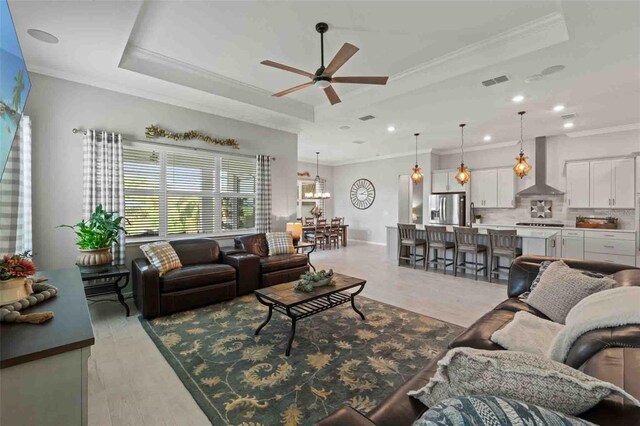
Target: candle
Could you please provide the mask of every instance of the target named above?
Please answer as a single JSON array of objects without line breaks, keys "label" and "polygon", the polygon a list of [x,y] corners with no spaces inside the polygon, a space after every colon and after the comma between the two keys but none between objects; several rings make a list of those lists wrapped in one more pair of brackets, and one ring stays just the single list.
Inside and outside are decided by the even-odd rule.
[{"label": "candle", "polygon": [[287,223],[286,226],[286,233],[287,231],[290,235],[291,234],[294,245],[297,244],[301,237],[302,233],[302,223],[298,222],[293,222],[295,223]]}]

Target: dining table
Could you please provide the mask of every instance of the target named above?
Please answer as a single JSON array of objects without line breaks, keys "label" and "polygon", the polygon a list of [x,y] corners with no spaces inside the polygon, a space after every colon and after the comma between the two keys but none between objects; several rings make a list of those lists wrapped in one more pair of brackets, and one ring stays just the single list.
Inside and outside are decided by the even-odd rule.
[{"label": "dining table", "polygon": [[[340,244],[344,247],[347,247],[347,234],[348,226],[350,225],[345,224],[340,225],[340,226],[342,234],[342,244]],[[316,225],[303,225],[303,234],[315,231],[316,227]],[[327,229],[329,229],[331,225],[328,224],[324,225]]]}]

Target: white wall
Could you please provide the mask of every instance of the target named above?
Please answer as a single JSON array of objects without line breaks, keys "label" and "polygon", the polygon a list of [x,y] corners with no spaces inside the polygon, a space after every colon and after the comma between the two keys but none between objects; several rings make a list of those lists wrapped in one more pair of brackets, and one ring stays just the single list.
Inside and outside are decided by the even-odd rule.
[{"label": "white wall", "polygon": [[[326,218],[330,218],[334,217],[334,205],[333,198],[334,194],[333,177],[333,166],[323,165],[319,165],[318,170],[319,176],[325,180],[324,192],[329,192],[332,196],[332,198],[325,200],[325,210],[324,215]],[[298,162],[297,168],[298,172],[307,172],[311,175],[310,179],[314,179],[316,175],[316,164],[308,162]]]},{"label": "white wall", "polygon": [[[131,139],[144,139],[145,126],[156,124],[175,131],[197,130],[219,137],[232,137],[237,139],[241,147],[238,154],[267,154],[277,157],[272,168],[273,212],[272,223],[276,229],[284,229],[285,222],[295,219],[296,197],[297,135],[217,116],[76,83],[31,73],[32,88],[26,106],[26,113],[32,118],[33,154],[33,239],[36,265],[42,269],[67,267],[74,265],[76,254],[73,233],[67,229],[55,229],[58,224],[75,224],[82,218],[82,136],[71,132],[72,128],[93,128],[117,131]],[[206,149],[207,145],[199,141],[186,141],[179,144]],[[137,248],[127,250],[127,257],[137,256]]]},{"label": "white wall", "polygon": [[[411,169],[416,161],[414,156],[401,157],[336,166],[333,171],[333,199],[335,215],[345,217],[345,223],[349,225],[349,239],[352,239],[384,244],[386,239],[385,225],[397,225],[398,212],[399,176],[411,173]],[[376,190],[376,198],[371,207],[365,210],[360,210],[354,207],[350,200],[350,190],[353,183],[359,178],[366,178],[372,182]],[[432,157],[430,154],[420,154],[419,163],[424,175],[425,200],[428,194],[426,188],[430,188],[431,161]]]}]

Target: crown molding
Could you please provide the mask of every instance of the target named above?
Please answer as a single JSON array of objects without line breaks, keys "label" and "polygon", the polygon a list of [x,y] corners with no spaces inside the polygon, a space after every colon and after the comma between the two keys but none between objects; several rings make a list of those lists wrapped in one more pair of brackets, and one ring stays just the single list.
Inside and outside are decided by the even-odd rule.
[{"label": "crown molding", "polygon": [[118,67],[130,71],[230,99],[310,122],[314,122],[314,106],[296,100],[284,98],[274,98],[270,92],[208,70],[129,43],[125,49]]},{"label": "crown molding", "polygon": [[[321,162],[320,165],[333,166],[339,166],[369,162],[382,160],[403,157],[415,157],[417,151],[408,151],[396,153],[363,158],[344,161],[325,162]],[[418,150],[418,155],[423,154],[431,154],[433,151],[432,148]],[[311,161],[304,159],[299,159],[299,161],[306,162]]]},{"label": "crown molding", "polygon": [[566,136],[571,137],[571,138],[588,136],[613,133],[640,129],[640,123],[633,123],[631,124],[623,125],[607,127],[589,130],[582,131],[578,131],[566,133]]},{"label": "crown molding", "polygon": [[[520,142],[516,140],[514,141],[509,141],[492,143],[480,145],[471,145],[464,148],[465,153],[472,152],[481,151],[500,148],[509,147],[516,145]],[[434,149],[434,154],[441,155],[445,155],[461,153],[461,148],[453,148],[451,149]]]}]

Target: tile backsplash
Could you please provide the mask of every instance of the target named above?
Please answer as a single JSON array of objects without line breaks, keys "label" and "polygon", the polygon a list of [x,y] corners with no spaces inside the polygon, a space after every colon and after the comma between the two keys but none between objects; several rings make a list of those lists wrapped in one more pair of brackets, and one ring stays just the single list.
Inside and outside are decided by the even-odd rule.
[{"label": "tile backsplash", "polygon": [[[494,209],[480,208],[476,207],[476,215],[482,215],[482,223],[493,224],[514,224],[517,222],[535,222],[562,223],[566,226],[575,226],[575,222],[576,216],[609,216],[618,217],[619,229],[635,229],[635,209],[570,209],[566,208],[564,196],[545,196],[543,197],[516,197],[516,208],[512,209]],[[535,219],[531,217],[531,201],[542,199],[552,201],[551,218],[537,218]]]}]

